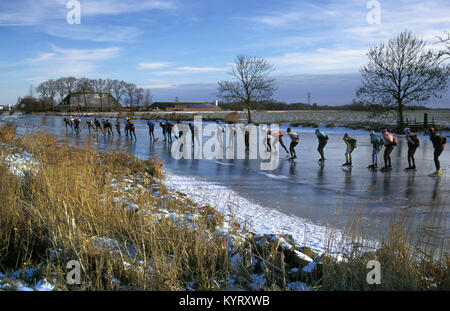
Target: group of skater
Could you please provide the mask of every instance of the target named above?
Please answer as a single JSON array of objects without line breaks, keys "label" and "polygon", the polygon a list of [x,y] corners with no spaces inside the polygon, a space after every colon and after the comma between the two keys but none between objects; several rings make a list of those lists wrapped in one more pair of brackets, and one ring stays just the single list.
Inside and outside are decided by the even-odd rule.
[{"label": "group of skater", "polygon": [[[372,130],[370,134],[370,142],[373,147],[371,163],[367,168],[371,170],[378,170],[378,154],[384,148],[383,160],[385,165],[379,169],[383,172],[392,171],[391,154],[394,149],[397,145],[398,139],[391,133],[387,129],[383,129],[379,134]],[[174,124],[168,121],[162,121],[158,123],[161,129],[164,142],[172,143],[174,139],[183,139],[183,133],[191,132],[191,144],[200,143],[198,135],[199,131],[192,122],[185,124],[180,121],[176,122],[176,131]],[[264,144],[268,152],[272,152],[272,145],[278,141],[281,147],[286,151],[288,160],[294,161],[297,157],[295,147],[300,143],[300,135],[289,127],[285,132],[291,141],[288,149],[283,141],[283,134],[282,130],[274,131],[267,129]],[[440,166],[439,158],[445,147],[447,138],[433,128],[429,128],[429,136],[434,148],[434,161],[436,169],[430,176],[442,176],[442,170]],[[408,127],[404,131],[408,147],[407,157],[408,163],[408,167],[404,170],[408,172],[417,170],[414,155],[420,144],[419,136]],[[109,120],[105,119],[101,121],[96,118],[86,121],[89,132],[101,132],[105,135],[114,135],[113,125]],[[352,153],[357,147],[357,139],[345,133],[343,139],[346,146],[345,155],[345,163],[341,165],[344,168],[352,168]],[[318,145],[317,150],[320,155],[318,162],[322,165],[326,159],[324,153],[324,149],[328,142],[329,138],[322,130],[316,128],[315,133],[318,140]],[[234,140],[234,136],[239,128],[243,131],[246,151],[249,151],[249,139],[250,131],[242,123],[240,127],[229,121],[227,125],[230,134],[229,141]],[[69,127],[78,134],[80,133],[81,118],[77,117],[64,118],[66,131]],[[124,122],[124,136],[136,139],[135,126],[130,118],[126,118]],[[150,141],[158,141],[154,133],[157,122],[149,119],[147,123],[149,133]],[[218,141],[222,145],[222,137],[225,132],[225,128],[221,125],[218,119],[216,123],[217,128],[216,132]],[[121,136],[122,120],[117,118],[114,126],[118,135]],[[186,136],[183,141],[186,141]]]},{"label": "group of skater", "polygon": [[[398,143],[398,139],[391,133],[387,129],[383,129],[379,134],[374,131],[371,131],[370,136],[370,142],[373,146],[372,155],[372,163],[367,167],[372,170],[378,170],[378,153],[384,148],[384,152],[383,156],[384,162],[384,167],[380,168],[380,171],[387,172],[392,170],[391,154]],[[429,136],[434,148],[434,160],[436,171],[429,175],[438,177],[442,175],[442,170],[440,166],[439,156],[441,155],[445,147],[447,139],[439,132],[434,128],[429,128]],[[417,170],[414,155],[417,149],[420,145],[420,140],[418,135],[409,128],[405,128],[404,131],[408,147],[407,155],[408,165],[404,170],[408,172]],[[343,137],[346,147],[345,157],[346,161],[341,167],[352,167],[352,153],[357,146],[357,139],[345,133]],[[318,162],[322,162],[325,160],[323,150],[328,140],[328,136],[320,130],[318,128],[315,132],[318,139],[319,145],[317,150],[321,156]]]},{"label": "group of skater", "polygon": [[[101,122],[96,118],[93,120],[86,120],[87,125],[89,133],[94,132],[98,135],[99,131],[105,135],[114,135],[113,124],[108,120],[104,118]],[[63,119],[65,125],[65,129],[71,128],[76,134],[80,134],[80,130],[81,120],[79,117],[71,117],[73,116]],[[124,136],[136,139],[135,128],[134,124],[130,118],[126,118],[125,123],[124,132]],[[118,135],[121,136],[122,121],[118,117],[114,126],[116,129]]]}]

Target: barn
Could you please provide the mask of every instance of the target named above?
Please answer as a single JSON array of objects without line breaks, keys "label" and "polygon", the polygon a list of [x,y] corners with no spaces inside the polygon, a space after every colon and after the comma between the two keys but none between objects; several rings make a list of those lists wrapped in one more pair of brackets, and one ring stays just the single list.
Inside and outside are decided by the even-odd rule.
[{"label": "barn", "polygon": [[58,105],[58,109],[64,111],[109,111],[120,110],[122,107],[118,101],[109,93],[71,93],[65,97],[63,101]]}]

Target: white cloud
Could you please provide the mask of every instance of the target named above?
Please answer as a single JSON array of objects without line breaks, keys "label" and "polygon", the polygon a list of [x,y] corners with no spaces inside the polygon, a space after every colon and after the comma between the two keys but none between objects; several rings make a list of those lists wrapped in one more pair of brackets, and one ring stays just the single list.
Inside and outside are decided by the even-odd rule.
[{"label": "white cloud", "polygon": [[59,23],[61,24],[48,25],[44,26],[44,30],[47,34],[55,37],[75,40],[79,40],[97,42],[127,42],[125,43],[135,42],[137,38],[142,32],[141,30],[135,27],[121,26],[114,26],[102,27],[98,26],[81,24],[76,26],[65,23]]},{"label": "white cloud", "polygon": [[197,67],[185,66],[183,67],[179,67],[178,69],[183,71],[192,72],[215,72],[228,70],[226,68],[212,67]]},{"label": "white cloud", "polygon": [[267,58],[269,62],[275,65],[278,72],[291,73],[324,73],[347,72],[356,72],[360,66],[367,60],[367,49],[342,49],[338,50],[332,49],[319,48],[313,51],[286,53],[280,56]]},{"label": "white cloud", "polygon": [[28,76],[27,81],[35,83],[49,79],[55,79],[63,76],[88,77],[97,78],[99,74],[98,69],[103,61],[113,59],[119,56],[120,50],[118,47],[111,47],[100,49],[66,49],[51,45],[51,52],[43,52],[33,58],[27,59],[21,64],[25,66]]},{"label": "white cloud", "polygon": [[200,67],[184,66],[182,67],[178,67],[172,70],[162,71],[155,72],[155,75],[161,76],[174,75],[184,75],[189,74],[204,73],[219,72],[223,72],[227,70],[229,68],[211,67]]},{"label": "white cloud", "polygon": [[173,64],[169,62],[153,62],[151,63],[140,63],[137,65],[137,69],[142,70],[151,70],[164,68],[169,67]]},{"label": "white cloud", "polygon": [[[59,20],[65,20],[67,15],[70,10],[66,7],[68,0],[49,0],[45,1],[25,0],[19,0],[17,1],[2,1],[0,4],[0,26],[14,26],[37,25],[47,25],[51,22]],[[80,1],[81,7],[81,17],[86,16],[118,15],[153,10],[172,10],[177,8],[173,0],[130,0],[126,1],[118,0],[90,0],[88,1]]]}]

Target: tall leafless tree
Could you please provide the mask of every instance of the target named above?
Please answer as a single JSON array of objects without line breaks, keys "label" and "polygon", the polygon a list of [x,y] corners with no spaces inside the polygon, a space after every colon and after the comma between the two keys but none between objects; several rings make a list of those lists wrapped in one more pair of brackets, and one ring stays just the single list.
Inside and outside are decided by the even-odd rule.
[{"label": "tall leafless tree", "polygon": [[234,78],[234,81],[220,81],[218,89],[219,96],[228,102],[243,102],[247,108],[248,114],[248,122],[252,124],[251,113],[251,104],[270,99],[276,89],[275,84],[275,79],[269,76],[274,71],[274,67],[262,58],[243,56],[245,55],[239,55],[235,60],[234,66],[229,74]]},{"label": "tall leafless tree", "polygon": [[120,105],[123,96],[126,94],[126,89],[125,87],[127,83],[125,81],[115,80],[110,80],[109,79],[107,88],[111,90],[118,102]]},{"label": "tall leafless tree", "polygon": [[149,110],[152,104],[152,98],[151,91],[150,89],[146,89],[145,92],[145,100],[144,104],[147,110]]},{"label": "tall leafless tree", "polygon": [[88,106],[87,99],[86,95],[94,90],[90,80],[87,78],[81,78],[77,80],[77,91],[82,94],[83,94],[85,105],[86,112],[88,110]]},{"label": "tall leafless tree", "polygon": [[445,37],[438,36],[438,42],[435,43],[441,43],[445,44],[445,49],[441,50],[438,55],[440,56],[442,62],[446,61],[450,59],[450,32],[448,31],[445,32]]},{"label": "tall leafless tree", "polygon": [[[105,91],[107,87],[107,81],[103,79],[99,78],[101,79],[96,79],[90,80],[90,82],[95,92],[98,93],[98,94],[100,98],[100,106],[101,106],[100,110],[103,111],[103,94]],[[110,106],[109,109],[111,108]]]},{"label": "tall leafless tree", "polygon": [[399,36],[370,49],[368,53],[369,63],[361,68],[362,80],[362,85],[356,92],[358,98],[367,104],[376,104],[385,111],[396,110],[398,115],[398,126],[402,129],[404,124],[403,111],[408,105],[425,103],[431,98],[440,98],[446,89],[450,71],[448,66],[441,65],[438,54],[425,50],[425,42],[407,31],[403,31]]}]

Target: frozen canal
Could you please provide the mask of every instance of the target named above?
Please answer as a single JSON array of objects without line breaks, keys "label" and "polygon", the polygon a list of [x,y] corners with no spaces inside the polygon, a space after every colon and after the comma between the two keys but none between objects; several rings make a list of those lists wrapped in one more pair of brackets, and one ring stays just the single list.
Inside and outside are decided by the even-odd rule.
[{"label": "frozen canal", "polygon": [[[389,224],[389,219],[395,212],[405,215],[415,223],[414,231],[421,230],[433,236],[444,238],[444,244],[448,247],[449,222],[447,222],[447,208],[449,204],[450,182],[449,170],[450,160],[448,146],[440,157],[443,176],[438,179],[432,178],[427,175],[435,171],[433,159],[433,147],[428,137],[422,136],[420,146],[416,153],[416,164],[419,169],[415,172],[407,173],[402,170],[408,166],[406,157],[407,147],[404,138],[398,135],[399,143],[391,155],[393,171],[386,173],[369,171],[366,167],[371,163],[371,146],[368,132],[338,128],[323,129],[330,137],[325,149],[326,163],[322,166],[318,164],[317,139],[312,128],[292,128],[300,134],[301,142],[296,146],[297,158],[294,163],[285,159],[286,152],[280,147],[280,162],[277,169],[263,172],[260,168],[260,160],[203,160],[187,159],[175,160],[171,155],[170,146],[162,142],[162,133],[158,121],[155,127],[155,134],[158,140],[150,144],[146,120],[133,120],[136,127],[137,142],[128,140],[122,135],[120,139],[117,134],[110,138],[102,134],[89,136],[85,119],[82,117],[82,131],[80,135],[64,130],[63,117],[53,116],[14,115],[0,117],[4,120],[15,120],[22,130],[26,128],[39,128],[74,143],[83,143],[91,139],[99,149],[114,148],[122,148],[141,158],[158,157],[164,161],[165,167],[170,174],[193,177],[204,182],[209,182],[230,188],[244,198],[261,206],[276,210],[287,215],[294,215],[320,225],[336,222],[341,228],[356,207],[360,211],[364,221],[371,224],[374,233],[384,232]],[[340,167],[345,161],[345,144],[342,139],[345,132],[357,138],[358,146],[353,153],[353,169],[345,171]],[[442,212],[444,215],[441,223],[424,225],[424,219],[438,218]],[[378,158],[379,167],[384,165],[381,151]],[[284,142],[289,148],[290,139],[285,134]],[[287,125],[279,127],[285,132]]]}]

